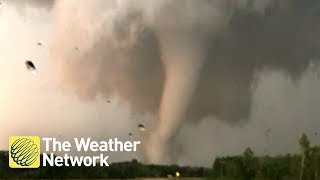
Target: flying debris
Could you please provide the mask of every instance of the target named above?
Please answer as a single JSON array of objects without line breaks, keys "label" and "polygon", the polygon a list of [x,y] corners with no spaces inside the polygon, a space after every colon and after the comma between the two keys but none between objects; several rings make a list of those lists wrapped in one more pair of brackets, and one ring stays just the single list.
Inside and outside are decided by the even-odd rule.
[{"label": "flying debris", "polygon": [[138,124],[138,127],[140,131],[145,131],[146,130],[144,125],[142,124]]},{"label": "flying debris", "polygon": [[133,133],[128,133],[129,136],[133,136]]},{"label": "flying debris", "polygon": [[42,43],[40,42],[37,43],[38,46],[42,46]]},{"label": "flying debris", "polygon": [[32,74],[36,75],[37,74],[36,69],[32,61],[29,60],[28,59],[25,63],[28,70],[31,71]]},{"label": "flying debris", "polygon": [[266,131],[265,129],[265,133],[267,136],[270,132],[271,134],[271,129],[269,127]]},{"label": "flying debris", "polygon": [[110,103],[112,101],[108,100],[107,99],[107,103]]},{"label": "flying debris", "polygon": [[73,48],[76,50],[77,52],[79,49],[77,46]]}]

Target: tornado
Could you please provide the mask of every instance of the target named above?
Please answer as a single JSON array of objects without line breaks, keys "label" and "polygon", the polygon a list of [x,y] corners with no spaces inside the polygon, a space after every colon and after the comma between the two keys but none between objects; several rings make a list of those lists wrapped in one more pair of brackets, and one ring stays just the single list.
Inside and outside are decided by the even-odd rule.
[{"label": "tornado", "polygon": [[[56,127],[65,139],[76,131],[78,136],[89,136],[88,129],[93,129],[92,136],[110,136],[138,138],[143,144],[136,159],[146,162],[159,164],[186,163],[197,165],[204,163],[212,163],[208,156],[213,158],[220,153],[239,153],[251,141],[253,147],[264,146],[266,128],[273,130],[270,136],[274,137],[278,130],[291,132],[287,137],[275,138],[274,145],[268,151],[273,152],[279,148],[284,153],[296,145],[290,139],[300,129],[309,125],[315,132],[319,129],[315,121],[318,117],[315,95],[317,91],[320,41],[318,37],[320,33],[319,17],[320,0],[301,1],[295,0],[107,0],[2,0],[0,28],[3,65],[1,78],[11,76],[10,80],[3,79],[3,119],[17,119],[11,122],[12,127],[22,123],[41,123],[54,125],[44,129],[48,136]],[[40,73],[36,79],[30,79],[24,65],[26,58],[37,59],[35,66]],[[21,99],[30,100],[30,106],[16,114],[16,107],[21,107]],[[21,133],[18,128],[0,131],[7,133]],[[66,107],[59,108],[67,103],[69,107],[74,107],[72,111],[65,111]],[[38,87],[42,80],[46,88]],[[126,159],[122,155],[114,160]],[[44,46],[37,46],[36,42],[41,42]],[[65,134],[61,128],[61,123],[66,130]],[[27,89],[23,88],[25,84],[30,84]],[[258,138],[259,131],[264,137]],[[289,142],[284,148],[283,141]],[[51,102],[56,97],[57,104]],[[112,112],[113,108],[121,111]],[[284,94],[276,95],[284,90]],[[118,117],[117,113],[125,116]],[[294,89],[291,84],[297,85]]]},{"label": "tornado", "polygon": [[159,118],[160,120],[155,131],[151,136],[150,142],[147,145],[147,153],[148,161],[154,163],[173,163],[174,157],[171,157],[172,153],[170,151],[170,142],[175,134],[178,130],[180,125],[184,119],[187,110],[189,106],[196,88],[199,75],[204,59],[204,50],[203,42],[199,39],[195,39],[191,37],[180,36],[179,34],[174,34],[174,36],[170,35],[166,35],[160,38],[161,40],[161,56],[165,71],[165,78],[160,107],[159,112]]},{"label": "tornado", "polygon": [[[221,121],[233,125],[245,122],[250,117],[252,102],[252,86],[256,73],[266,68],[283,69],[292,77],[299,77],[307,67],[311,57],[317,55],[317,49],[319,42],[315,40],[313,31],[306,27],[300,26],[293,22],[294,17],[287,13],[285,23],[279,22],[280,12],[287,11],[294,12],[298,9],[283,8],[286,4],[271,0],[259,0],[255,1],[247,0],[236,1],[228,0],[186,0],[182,1],[174,0],[166,0],[162,1],[150,0],[141,1],[123,0],[106,1],[102,0],[82,1],[55,1],[53,9],[53,36],[50,51],[52,63],[58,66],[57,70],[63,88],[76,95],[85,102],[94,100],[99,96],[105,98],[116,96],[129,104],[133,115],[144,115],[150,112],[153,116],[147,124],[153,127],[148,127],[142,151],[147,163],[170,164],[175,162],[176,138],[180,128],[187,122],[198,122],[205,118],[212,116]],[[309,15],[316,23],[316,15]],[[284,31],[278,31],[278,26],[283,27]],[[266,9],[267,16],[263,15]],[[270,1],[273,6],[268,6]]]}]

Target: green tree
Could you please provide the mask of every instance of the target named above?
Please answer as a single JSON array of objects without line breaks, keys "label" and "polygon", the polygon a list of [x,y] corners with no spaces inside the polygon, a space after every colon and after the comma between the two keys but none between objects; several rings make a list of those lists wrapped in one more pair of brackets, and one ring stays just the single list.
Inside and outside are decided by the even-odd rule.
[{"label": "green tree", "polygon": [[303,133],[299,140],[299,142],[300,148],[303,153],[307,152],[310,148],[310,143],[306,134],[304,133]]},{"label": "green tree", "polygon": [[263,176],[269,179],[277,180],[281,179],[285,176],[287,175],[288,176],[290,175],[289,170],[289,164],[291,164],[287,161],[289,161],[288,156],[282,157],[284,156],[279,156],[271,158],[266,158],[263,164],[262,168],[262,172]]},{"label": "green tree", "polygon": [[303,133],[299,140],[299,144],[301,153],[301,161],[300,176],[300,180],[302,180],[305,175],[304,174],[305,164],[307,164],[310,162],[308,161],[309,159],[310,143],[306,134],[304,133]]},{"label": "green tree", "polygon": [[221,158],[216,158],[214,163],[213,166],[213,171],[212,176],[216,178],[220,177],[222,178],[224,174],[224,170],[223,161]]},{"label": "green tree", "polygon": [[254,178],[256,175],[258,163],[256,159],[254,157],[254,152],[253,152],[250,147],[246,148],[243,154],[243,168],[242,175],[243,179],[248,179],[246,180],[254,179]]},{"label": "green tree", "polygon": [[320,166],[319,168],[320,162],[320,147],[314,146],[316,147],[311,147],[310,150],[310,154],[311,164],[310,162],[311,166],[310,169],[312,172],[313,179],[317,180],[318,178],[319,180],[319,176]]},{"label": "green tree", "polygon": [[246,148],[243,154],[243,155],[245,159],[252,159],[253,155],[254,157],[254,152],[252,151],[250,147],[249,147],[247,148]]}]

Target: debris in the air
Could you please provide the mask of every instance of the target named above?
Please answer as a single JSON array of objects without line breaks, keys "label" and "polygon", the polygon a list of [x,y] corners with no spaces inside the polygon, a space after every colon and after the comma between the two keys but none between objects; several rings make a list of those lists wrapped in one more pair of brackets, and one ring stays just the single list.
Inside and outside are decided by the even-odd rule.
[{"label": "debris in the air", "polygon": [[107,103],[110,103],[112,101],[108,100],[107,99]]},{"label": "debris in the air", "polygon": [[77,46],[73,48],[76,50],[77,52],[79,49]]},{"label": "debris in the air", "polygon": [[266,131],[265,129],[265,134],[267,134],[271,133],[271,129],[269,127]]},{"label": "debris in the air", "polygon": [[38,46],[42,46],[42,43],[40,42],[37,43]]},{"label": "debris in the air", "polygon": [[129,136],[133,136],[133,133],[128,133]]},{"label": "debris in the air", "polygon": [[25,63],[28,70],[31,71],[32,74],[36,75],[37,74],[36,69],[32,61],[29,60],[28,59]]},{"label": "debris in the air", "polygon": [[138,127],[140,131],[145,131],[146,130],[144,125],[142,124],[138,124]]}]

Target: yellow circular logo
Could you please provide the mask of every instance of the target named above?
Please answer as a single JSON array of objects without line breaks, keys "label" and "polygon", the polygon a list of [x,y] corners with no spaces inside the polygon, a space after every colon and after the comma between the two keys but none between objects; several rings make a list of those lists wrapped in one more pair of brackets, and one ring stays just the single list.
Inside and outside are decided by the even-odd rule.
[{"label": "yellow circular logo", "polygon": [[29,166],[36,162],[39,154],[39,150],[35,142],[30,139],[26,138],[19,138],[13,142],[10,148],[11,157],[14,162],[18,165],[23,166]]}]

